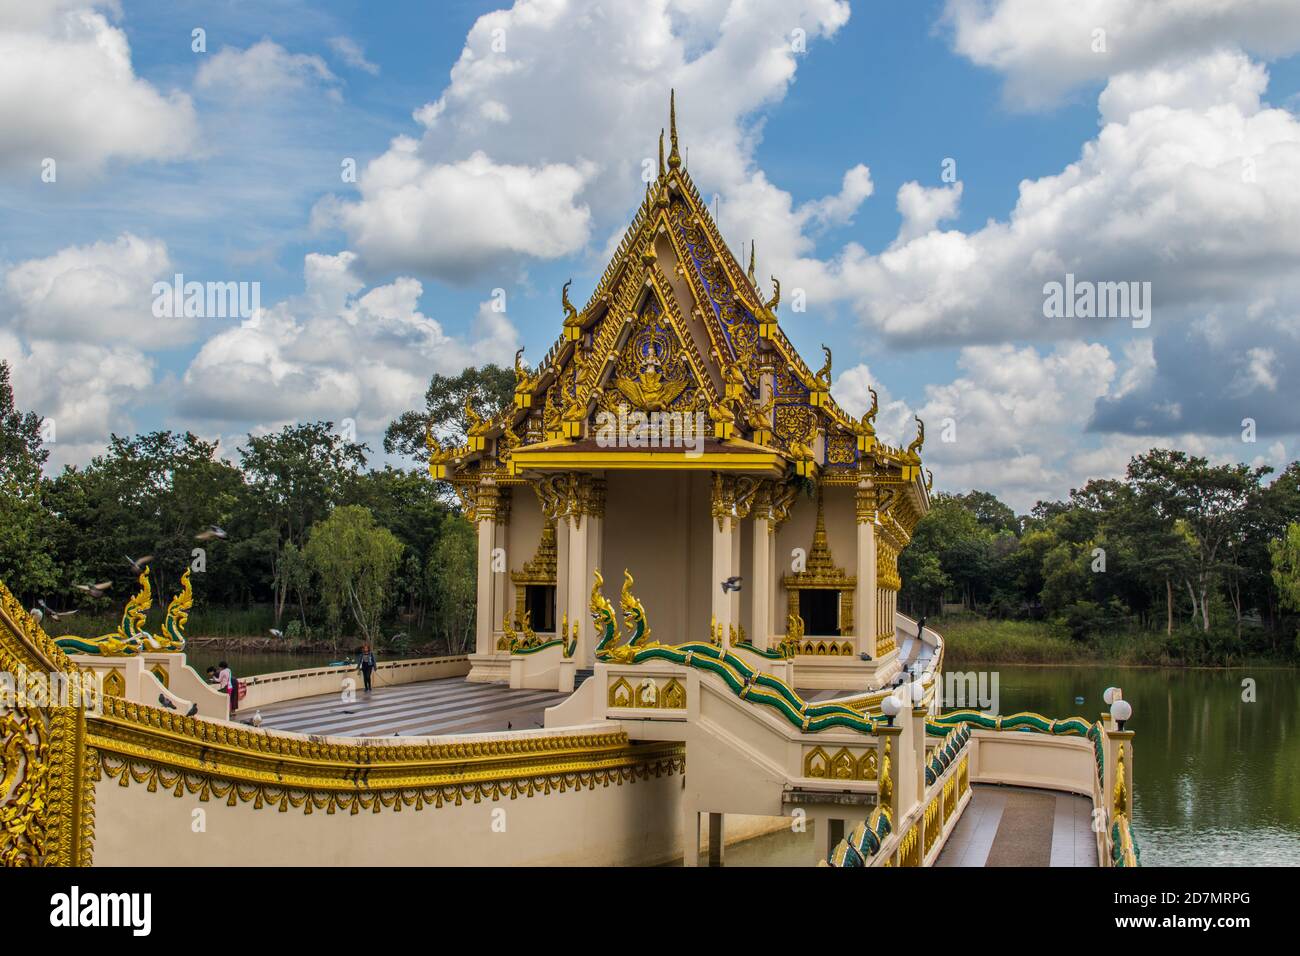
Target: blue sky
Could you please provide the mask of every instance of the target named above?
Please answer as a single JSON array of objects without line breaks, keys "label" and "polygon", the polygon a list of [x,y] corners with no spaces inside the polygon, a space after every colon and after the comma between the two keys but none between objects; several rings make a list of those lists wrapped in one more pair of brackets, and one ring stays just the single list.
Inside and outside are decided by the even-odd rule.
[{"label": "blue sky", "polygon": [[[808,291],[809,311],[781,318],[805,356],[834,348],[837,397],[854,408],[873,383],[887,403],[880,422],[900,438],[917,412],[931,425],[928,458],[942,490],[993,489],[1021,508],[1122,468],[1131,454],[1160,443],[1280,467],[1293,457],[1300,420],[1286,385],[1300,361],[1295,269],[1300,170],[1300,15],[1283,2],[1133,6],[1119,1],[937,0],[904,4],[822,0],[678,3],[349,3],[38,0],[0,18],[0,355],[12,364],[19,403],[56,421],[55,463],[83,463],[115,432],[188,427],[233,449],[242,436],[299,420],[353,418],[374,449],[386,421],[417,404],[430,373],[510,356],[518,343],[536,360],[559,329],[559,286],[573,276],[576,300],[586,297],[641,195],[640,166],[666,120],[668,87],[677,86],[683,144],[701,192],[720,195],[720,228],[734,247],[757,239],[760,274]],[[1071,273],[1098,281],[1151,282],[1154,323],[1044,319],[1043,284]],[[155,318],[149,287],[177,272],[201,281],[259,281],[265,314],[259,320]],[[361,182],[343,183],[339,164],[355,159]],[[489,309],[495,288],[507,292],[504,316]],[[190,49],[193,29],[206,30],[206,52]],[[42,182],[43,161],[54,158],[57,180]],[[1255,420],[1254,441],[1242,441],[1243,419]],[[958,184],[940,178],[951,158]]]}]

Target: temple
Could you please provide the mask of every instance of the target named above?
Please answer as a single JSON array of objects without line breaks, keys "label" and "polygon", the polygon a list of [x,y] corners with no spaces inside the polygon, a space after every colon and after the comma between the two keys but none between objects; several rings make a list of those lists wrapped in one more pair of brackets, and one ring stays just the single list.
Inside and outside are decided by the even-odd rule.
[{"label": "temple", "polygon": [[877,440],[873,408],[856,420],[830,397],[831,356],[813,373],[778,322],[779,285],[764,299],[751,259],[745,271],[723,243],[680,158],[674,115],[657,176],[604,275],[580,311],[567,298],[559,338],[535,370],[517,360],[513,402],[486,417],[469,404],[467,443],[447,449],[428,436],[430,474],[451,484],[478,531],[477,632],[474,654],[381,661],[375,694],[357,695],[355,664],[343,662],[249,676],[230,694],[217,691],[186,661],[185,628],[193,598],[187,572],[157,635],[144,628],[154,595],[147,568],[112,633],[54,639],[0,582],[0,673],[21,677],[0,690],[0,747],[7,757],[0,792],[0,865],[194,866],[214,862],[211,841],[157,838],[160,832],[187,833],[200,810],[231,861],[254,864],[628,865],[724,863],[724,850],[757,835],[781,836],[787,859],[850,868],[1022,864],[1134,866],[1132,707],[1115,686],[1102,696],[1111,711],[1092,718],[944,709],[943,637],[897,611],[898,555],[929,506],[929,481],[921,476],[923,425],[905,450]]},{"label": "temple", "polygon": [[680,156],[674,102],[670,106],[669,152],[660,131],[658,172],[615,254],[582,309],[571,304],[565,284],[560,335],[534,370],[517,358],[514,403],[490,418],[467,406],[468,444],[444,449],[430,436],[430,473],[452,485],[478,533],[477,633],[470,680],[571,691],[575,675],[593,667],[596,635],[585,608],[594,572],[631,570],[642,602],[654,610],[656,638],[668,644],[701,639],[788,658],[798,687],[860,690],[885,684],[900,667],[895,623],[899,553],[929,506],[928,480],[921,472],[922,423],[908,448],[888,447],[875,434],[876,403],[858,420],[831,397],[831,350],[816,371],[799,355],[779,320],[780,282],[773,276],[770,296],[756,276],[753,246],[745,270],[723,240]]}]

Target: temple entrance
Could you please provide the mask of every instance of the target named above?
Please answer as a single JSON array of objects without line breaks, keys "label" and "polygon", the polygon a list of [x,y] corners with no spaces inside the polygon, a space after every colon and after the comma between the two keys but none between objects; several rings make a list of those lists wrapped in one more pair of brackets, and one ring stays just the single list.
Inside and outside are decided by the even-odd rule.
[{"label": "temple entrance", "polygon": [[839,590],[821,589],[807,589],[799,591],[799,613],[804,622],[806,636],[840,636],[839,614],[840,594]]},{"label": "temple entrance", "polygon": [[525,609],[528,613],[533,631],[540,633],[554,633],[556,629],[556,587],[552,585],[527,585],[525,591]]}]

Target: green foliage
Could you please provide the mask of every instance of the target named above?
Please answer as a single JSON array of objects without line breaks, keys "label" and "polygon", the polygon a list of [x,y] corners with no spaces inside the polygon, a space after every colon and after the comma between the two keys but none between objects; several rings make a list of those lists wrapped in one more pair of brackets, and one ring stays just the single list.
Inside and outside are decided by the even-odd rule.
[{"label": "green foliage", "polygon": [[445,523],[443,533],[425,568],[425,577],[429,588],[435,599],[435,612],[440,624],[439,631],[446,635],[451,653],[462,653],[469,647],[473,634],[476,598],[475,588],[477,556],[477,540],[473,524],[461,518],[452,518]]},{"label": "green foliage", "polygon": [[440,440],[458,445],[466,441],[468,426],[464,412],[466,398],[470,397],[478,414],[484,418],[490,417],[513,401],[515,374],[513,369],[487,364],[481,368],[469,367],[456,376],[433,375],[425,396],[426,409],[405,412],[389,425],[384,438],[385,452],[400,454],[422,462],[428,460],[425,445],[426,428],[431,427]]},{"label": "green foliage", "polygon": [[320,582],[320,595],[334,633],[340,633],[344,613],[350,614],[362,637],[373,644],[377,640],[382,615],[393,599],[392,578],[399,564],[403,546],[392,532],[376,524],[370,512],[362,506],[350,505],[336,508],[330,516],[312,527],[303,555]]},{"label": "green foliage", "polygon": [[1271,576],[1279,592],[1282,606],[1291,610],[1300,611],[1300,523],[1292,523],[1287,526],[1284,537],[1269,542],[1268,548],[1271,561]]},{"label": "green foliage", "polygon": [[1277,612],[1286,607],[1292,565],[1285,556],[1288,524],[1300,520],[1300,464],[1294,463],[1270,485],[1262,484],[1270,469],[1239,465],[1210,465],[1206,459],[1156,448],[1133,459],[1123,480],[1093,480],[1061,502],[1040,502],[1029,515],[1018,518],[992,495],[978,491],[963,495],[938,495],[901,556],[902,605],[920,615],[955,603],[988,616],[1041,621],[1046,633],[1079,646],[1082,652],[1132,658],[1135,645],[1148,660],[1210,663],[1292,653],[1288,622]]}]

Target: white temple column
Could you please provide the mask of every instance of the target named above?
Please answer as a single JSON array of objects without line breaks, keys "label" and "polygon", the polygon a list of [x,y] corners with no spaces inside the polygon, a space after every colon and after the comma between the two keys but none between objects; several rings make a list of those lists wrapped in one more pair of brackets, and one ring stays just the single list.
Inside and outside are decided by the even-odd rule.
[{"label": "white temple column", "polygon": [[857,635],[856,640],[858,653],[868,653],[873,660],[877,657],[876,644],[879,618],[878,605],[877,556],[875,526],[876,515],[874,490],[870,481],[865,480],[859,484],[856,500],[857,540],[857,562],[855,610]]},{"label": "white temple column", "polygon": [[772,601],[771,590],[773,585],[775,557],[775,537],[770,511],[756,509],[753,524],[752,560],[753,564],[750,580],[746,582],[751,602],[751,618],[753,633],[749,638],[755,646],[764,649],[769,648],[772,634]]},{"label": "white temple column", "polygon": [[495,650],[494,627],[494,574],[492,568],[492,558],[497,538],[496,509],[498,491],[495,485],[483,484],[476,491],[476,500],[473,517],[477,527],[476,631],[476,652],[481,655],[491,654]]}]

